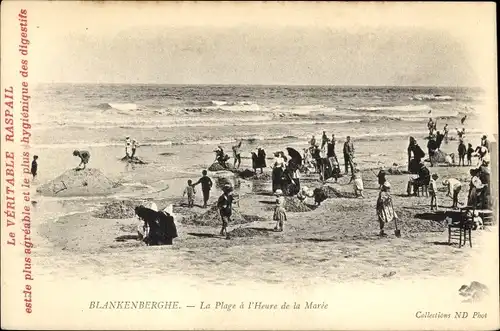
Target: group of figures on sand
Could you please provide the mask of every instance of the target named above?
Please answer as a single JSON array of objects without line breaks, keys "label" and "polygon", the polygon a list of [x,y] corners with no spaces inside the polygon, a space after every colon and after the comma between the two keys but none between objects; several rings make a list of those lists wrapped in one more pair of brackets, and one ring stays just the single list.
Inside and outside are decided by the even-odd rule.
[{"label": "group of figures on sand", "polygon": [[[264,149],[260,147],[258,147],[256,152],[251,152],[252,160],[252,169],[256,172],[259,168],[262,174],[265,167],[266,169],[266,153]],[[226,169],[230,168],[228,162],[231,157],[226,153],[220,144],[215,151],[214,149],[215,157],[215,161],[221,166]],[[238,169],[241,164],[241,153],[242,139],[236,145],[232,146],[233,158],[233,168]]]},{"label": "group of figures on sand", "polygon": [[[335,151],[336,141],[335,136],[333,133],[330,140],[324,130],[323,133],[320,146],[313,135],[309,143],[311,147],[304,149],[304,156],[306,167],[308,170],[312,165],[317,172],[321,174],[323,180],[333,177],[336,179],[340,176],[340,170],[339,161]],[[348,174],[349,168],[354,174],[356,165],[354,161],[354,145],[350,136],[347,136],[343,148],[344,163],[345,169],[345,174]]]},{"label": "group of figures on sand", "polygon": [[[467,198],[467,207],[471,207],[475,209],[489,209],[491,205],[490,184],[489,155],[490,143],[485,135],[483,135],[479,146],[474,150],[471,143],[468,144],[470,148],[466,148],[464,142],[464,135],[459,137],[458,149],[459,155],[459,165],[465,166],[465,154],[467,157],[467,165],[472,167],[472,156],[478,157],[477,168],[470,169],[470,173],[471,177],[469,185],[469,190]],[[408,194],[418,195],[420,189],[422,189],[431,196],[431,210],[437,209],[438,205],[436,194],[437,189],[435,181],[440,177],[437,173],[432,174],[426,166],[424,162],[425,153],[420,147],[414,137],[410,137],[408,149],[408,170],[410,174],[410,178],[407,189]],[[443,186],[448,187],[448,195],[452,196],[453,201],[452,208],[458,209],[458,196],[463,185],[456,179],[453,178],[443,179]],[[432,167],[435,163],[433,161],[438,150],[441,142],[438,131],[437,149],[433,149],[429,148],[429,159]],[[444,162],[448,165],[454,165],[454,160],[451,162]],[[433,135],[429,139],[429,143],[434,142]]]},{"label": "group of figures on sand", "polygon": [[[274,231],[282,231],[287,218],[284,204],[286,195],[296,196],[303,201],[305,197],[312,197],[308,189],[300,185],[300,173],[313,171],[317,173],[322,181],[332,177],[336,180],[341,176],[338,158],[335,152],[335,136],[328,138],[324,131],[321,145],[317,144],[313,135],[309,147],[305,149],[303,154],[288,146],[286,156],[283,151],[275,152],[272,166],[272,191],[276,198],[273,219],[276,223]],[[143,222],[141,234],[147,245],[169,245],[177,236],[177,232],[171,211],[158,211],[155,205],[151,207],[138,206],[135,210],[137,215]],[[431,173],[424,163],[425,153],[420,147],[414,137],[409,137],[408,160],[409,181],[407,190],[409,195],[417,195],[422,187],[428,188],[431,199],[431,210],[438,208],[436,192],[438,191],[436,181],[439,177],[437,173]],[[468,164],[471,165],[472,155],[478,156],[480,166],[470,170],[471,177],[467,205],[476,208],[487,208],[491,205],[489,183],[489,163],[488,152],[490,143],[484,135],[474,154],[467,150]],[[385,171],[381,170],[378,175],[379,193],[376,206],[376,212],[380,227],[380,236],[386,236],[384,229],[386,223],[395,221],[396,226],[396,235],[399,236],[398,223],[398,216],[395,211],[391,194],[391,185],[387,179]],[[217,201],[217,207],[221,217],[222,225],[220,234],[227,237],[227,228],[231,221],[233,203],[238,200],[233,193],[233,187],[228,184],[222,188],[222,194]],[[351,170],[352,177],[349,183],[353,182],[356,195],[363,197],[363,183],[360,172],[354,161],[354,144],[348,136],[343,147],[345,170],[346,175]],[[207,171],[203,170],[201,178],[196,182],[189,180],[184,193],[188,199],[188,207],[193,207],[196,192],[194,187],[201,185],[203,196],[203,207],[207,207],[213,181],[207,176]],[[453,200],[452,208],[458,208],[458,196],[462,187],[461,182],[453,178],[447,178],[441,183],[448,188],[448,194]],[[438,132],[429,137],[428,149],[430,165],[434,165],[432,156],[437,153],[445,136]],[[265,150],[259,147],[256,152],[252,152],[252,167],[255,173],[260,167],[262,173],[267,164]],[[232,147],[235,167],[239,167],[241,163],[241,152],[242,140]],[[216,161],[226,167],[229,159],[220,145],[216,151]],[[84,169],[90,158],[88,151],[74,151],[74,155],[79,157]],[[126,143],[126,157],[134,158],[135,150],[132,143]],[[459,151],[463,151],[463,135],[459,140]]]}]

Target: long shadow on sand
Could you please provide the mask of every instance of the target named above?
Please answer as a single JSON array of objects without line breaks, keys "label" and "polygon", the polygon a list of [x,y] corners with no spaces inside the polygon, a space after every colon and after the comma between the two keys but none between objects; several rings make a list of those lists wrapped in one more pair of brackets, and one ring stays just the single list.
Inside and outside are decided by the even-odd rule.
[{"label": "long shadow on sand", "polygon": [[186,233],[189,235],[195,236],[201,238],[220,238],[221,236],[219,235],[207,233]]},{"label": "long shadow on sand", "polygon": [[[180,203],[174,206],[179,207],[189,208],[187,203],[182,202]],[[197,207],[202,209],[206,209],[204,208],[203,207],[203,206],[199,204],[193,204],[193,207]]]},{"label": "long shadow on sand", "polygon": [[452,243],[448,243],[448,241],[433,241],[429,242],[426,242],[426,244],[430,244],[444,246],[450,246],[454,244]]},{"label": "long shadow on sand", "polygon": [[437,212],[435,213],[425,213],[415,214],[415,217],[419,219],[425,220],[438,221],[442,221],[446,218],[446,214],[443,212]]},{"label": "long shadow on sand", "polygon": [[338,241],[338,239],[330,238],[304,238],[305,241],[318,242],[327,242]]},{"label": "long shadow on sand", "polygon": [[133,234],[129,235],[124,235],[116,237],[115,240],[116,241],[122,242],[126,240],[139,240],[139,236],[136,234]]},{"label": "long shadow on sand", "polygon": [[274,230],[270,228],[254,227],[248,227],[248,229],[250,229],[263,232],[274,232]]}]

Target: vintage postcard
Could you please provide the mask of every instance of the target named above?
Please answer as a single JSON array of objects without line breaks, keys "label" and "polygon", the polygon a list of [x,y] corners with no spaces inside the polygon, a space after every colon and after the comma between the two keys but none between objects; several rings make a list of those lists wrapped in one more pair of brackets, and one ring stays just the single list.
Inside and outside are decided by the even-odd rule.
[{"label": "vintage postcard", "polygon": [[498,147],[496,11],[495,3],[325,2],[139,2],[3,1],[1,9],[1,327],[7,329],[72,329],[349,330],[483,330],[499,328],[498,221]]}]

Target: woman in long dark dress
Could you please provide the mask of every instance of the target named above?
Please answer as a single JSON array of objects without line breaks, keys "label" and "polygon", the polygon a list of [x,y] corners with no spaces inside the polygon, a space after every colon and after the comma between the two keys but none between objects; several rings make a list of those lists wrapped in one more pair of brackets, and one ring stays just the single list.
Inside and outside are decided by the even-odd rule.
[{"label": "woman in long dark dress", "polygon": [[257,157],[257,167],[255,168],[259,168],[261,169],[261,173],[263,172],[263,168],[266,168],[266,154],[263,148],[258,148]]},{"label": "woman in long dark dress", "polygon": [[420,167],[420,163],[423,157],[424,159],[425,155],[425,154],[418,144],[415,138],[410,136],[409,141],[409,145],[407,150],[408,154],[408,171],[413,174],[417,173]]},{"label": "woman in long dark dress", "polygon": [[434,161],[433,163],[435,153],[438,148],[439,148],[438,143],[436,139],[437,139],[435,135],[433,135],[429,137],[429,140],[427,145],[429,158],[431,167],[434,165]]},{"label": "woman in long dark dress", "polygon": [[273,194],[278,189],[282,189],[282,180],[284,172],[285,166],[285,161],[280,152],[276,153],[275,154],[275,160],[273,165],[272,176],[272,188]]},{"label": "woman in long dark dress", "polygon": [[175,224],[173,218],[170,214],[163,212],[159,212],[139,205],[135,210],[136,215],[142,220],[149,229],[148,233],[144,239],[145,243],[149,246],[160,245],[172,245],[174,239],[178,236]]}]

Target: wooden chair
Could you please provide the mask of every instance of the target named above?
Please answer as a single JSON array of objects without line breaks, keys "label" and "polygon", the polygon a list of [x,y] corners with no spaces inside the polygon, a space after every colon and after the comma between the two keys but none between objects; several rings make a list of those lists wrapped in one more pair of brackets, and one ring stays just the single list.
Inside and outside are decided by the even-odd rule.
[{"label": "wooden chair", "polygon": [[[474,225],[473,218],[474,210],[468,207],[461,209],[460,218],[459,222],[453,223],[448,225],[448,243],[451,244],[452,239],[459,239],[459,248],[465,245],[467,241],[467,236],[468,236],[470,247],[472,247],[472,229]],[[469,216],[468,211],[472,211],[471,216]]]},{"label": "wooden chair", "polygon": [[493,211],[489,210],[480,210],[479,212],[478,210],[479,215],[482,219],[484,227],[485,226],[490,226],[494,225],[494,216]]}]

